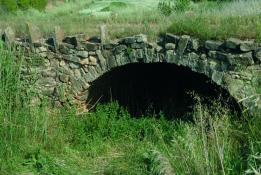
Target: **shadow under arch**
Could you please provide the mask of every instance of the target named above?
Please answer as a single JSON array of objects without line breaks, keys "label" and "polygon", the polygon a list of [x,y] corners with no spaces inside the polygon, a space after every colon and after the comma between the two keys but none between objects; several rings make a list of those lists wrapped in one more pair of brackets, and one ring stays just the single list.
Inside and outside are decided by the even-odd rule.
[{"label": "shadow under arch", "polygon": [[210,104],[213,100],[217,100],[220,104],[225,106],[236,112],[240,112],[240,107],[234,98],[230,96],[227,90],[218,85],[206,76],[202,74],[194,72],[188,68],[168,63],[133,63],[114,68],[108,72],[107,72],[91,83],[87,102],[91,105],[95,105],[97,101],[100,103],[107,103],[113,101],[118,101],[118,103],[129,111],[131,115],[136,116],[162,113],[169,118],[191,119],[187,114],[192,111],[196,101],[191,92],[197,94],[201,99],[203,104]]}]

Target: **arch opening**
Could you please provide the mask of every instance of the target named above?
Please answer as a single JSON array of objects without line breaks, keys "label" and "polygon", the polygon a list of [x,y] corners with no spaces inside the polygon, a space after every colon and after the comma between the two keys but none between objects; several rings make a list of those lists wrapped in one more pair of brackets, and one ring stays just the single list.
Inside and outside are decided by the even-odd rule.
[{"label": "arch opening", "polygon": [[229,108],[233,112],[239,112],[240,108],[234,98],[230,96],[226,90],[216,84],[205,75],[191,71],[189,68],[168,63],[133,63],[118,67],[117,67],[106,73],[94,81],[92,83],[89,92],[88,101],[89,105],[93,105],[97,103],[106,103],[116,101],[122,106],[128,110],[132,116],[151,115],[157,115],[161,113],[168,118],[192,119],[191,113],[195,104],[197,103],[195,96],[199,97],[202,103],[207,105],[212,103],[214,101],[220,102],[222,106],[224,105]]}]

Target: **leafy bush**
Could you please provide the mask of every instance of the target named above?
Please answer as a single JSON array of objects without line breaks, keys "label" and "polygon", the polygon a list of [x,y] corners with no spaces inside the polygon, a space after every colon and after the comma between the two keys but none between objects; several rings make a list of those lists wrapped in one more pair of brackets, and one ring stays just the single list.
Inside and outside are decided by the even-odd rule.
[{"label": "leafy bush", "polygon": [[177,0],[175,4],[175,10],[178,11],[183,11],[187,9],[190,3],[190,0]]},{"label": "leafy bush", "polygon": [[17,3],[18,6],[22,9],[28,9],[29,6],[30,8],[30,0],[19,0]]},{"label": "leafy bush", "polygon": [[13,11],[17,10],[17,4],[16,0],[3,0],[1,1],[0,2],[1,8],[5,10],[12,11]]},{"label": "leafy bush", "polygon": [[168,16],[172,13],[173,9],[173,6],[170,2],[162,1],[160,3],[159,1],[158,8],[163,15]]},{"label": "leafy bush", "polygon": [[159,2],[158,7],[162,14],[166,15],[164,16],[168,16],[174,11],[183,11],[187,9],[191,1],[189,0],[175,0],[177,1],[169,0],[163,0]]},{"label": "leafy bush", "polygon": [[44,10],[48,2],[48,0],[0,0],[0,8],[5,12],[11,12],[15,11],[19,9],[24,10],[26,10],[30,8],[34,8],[38,10]]},{"label": "leafy bush", "polygon": [[30,4],[31,6],[30,7],[40,10],[44,10],[48,2],[48,0],[30,0]]}]

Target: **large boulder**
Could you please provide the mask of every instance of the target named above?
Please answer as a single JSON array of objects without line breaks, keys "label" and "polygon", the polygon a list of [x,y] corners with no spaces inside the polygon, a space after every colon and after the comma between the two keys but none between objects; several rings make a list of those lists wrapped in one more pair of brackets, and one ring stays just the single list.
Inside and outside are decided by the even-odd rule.
[{"label": "large boulder", "polygon": [[42,37],[42,35],[39,28],[34,25],[30,24],[32,23],[27,23],[26,26],[29,39],[29,41],[31,44],[38,43],[39,43]]},{"label": "large boulder", "polygon": [[246,52],[255,50],[257,46],[256,43],[255,44],[253,40],[248,40],[250,41],[245,41],[241,43],[239,47],[242,52]]},{"label": "large boulder", "polygon": [[238,49],[240,45],[242,42],[240,39],[234,38],[228,38],[230,39],[226,40],[226,47],[230,49],[234,50]]},{"label": "large boulder", "polygon": [[205,42],[205,48],[209,50],[220,50],[223,44],[224,43],[220,41],[208,40]]}]

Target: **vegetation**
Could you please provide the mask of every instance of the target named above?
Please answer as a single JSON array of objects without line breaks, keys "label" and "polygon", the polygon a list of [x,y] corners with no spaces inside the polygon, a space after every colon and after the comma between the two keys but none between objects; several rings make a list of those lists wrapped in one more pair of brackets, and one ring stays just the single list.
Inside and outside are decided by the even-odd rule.
[{"label": "vegetation", "polygon": [[4,12],[13,12],[19,10],[17,9],[26,10],[30,8],[34,8],[40,10],[44,10],[48,2],[48,0],[1,0],[0,2],[0,6]]},{"label": "vegetation", "polygon": [[215,1],[189,2],[183,7],[177,7],[173,9],[166,5],[164,6],[160,5],[158,0],[147,0],[139,1],[127,0],[114,2],[109,0],[94,1],[88,0],[79,0],[62,4],[57,2],[49,5],[45,12],[40,12],[35,10],[21,11],[9,14],[2,14],[0,21],[1,29],[9,26],[13,27],[19,35],[24,35],[26,32],[25,22],[30,22],[40,28],[45,36],[49,36],[54,31],[54,26],[59,25],[64,29],[66,34],[85,33],[89,36],[99,35],[99,25],[106,24],[108,32],[109,38],[114,38],[142,33],[148,34],[151,39],[155,39],[159,33],[165,32],[169,32],[177,34],[188,34],[205,39],[224,39],[229,37],[248,38],[255,38],[259,39],[261,35],[260,25],[261,17],[260,13],[261,5],[261,1],[257,0],[238,0],[229,2],[225,1]]},{"label": "vegetation", "polygon": [[[174,120],[167,120],[164,115],[131,116],[126,109],[119,106],[117,102],[112,102],[108,104],[99,104],[96,109],[88,113],[79,115],[74,107],[69,105],[57,109],[44,104],[39,105],[33,104],[34,92],[33,87],[28,86],[28,82],[21,81],[21,73],[23,69],[23,55],[16,57],[0,43],[0,167],[0,174],[21,174],[25,173],[38,174],[58,175],[69,174],[177,174],[237,175],[242,174],[261,175],[261,119],[258,112],[250,116],[244,113],[240,118],[231,114],[229,110],[217,104],[213,106],[206,106],[200,103],[200,98],[192,114],[194,121]],[[212,38],[224,39],[228,37],[253,38],[261,40],[261,0],[239,0],[230,2],[210,1],[194,1],[178,0],[174,6],[154,0],[135,1],[131,0],[117,1],[102,0],[98,1],[85,0],[69,1],[62,5],[56,1],[52,7],[43,10],[47,1],[20,0],[20,1],[0,0],[1,10],[0,27],[12,26],[22,36],[25,32],[25,22],[30,22],[38,26],[46,36],[51,34],[54,25],[60,25],[67,34],[84,33],[90,36],[99,34],[98,27],[102,24],[106,24],[110,38],[118,37],[140,33],[148,34],[151,39],[155,39],[160,32],[171,32],[177,34],[188,34],[207,39]]]},{"label": "vegetation", "polygon": [[159,115],[141,116],[137,118],[132,116],[115,102],[103,105],[98,105],[95,111],[78,116],[72,105],[58,109],[49,107],[43,104],[40,106],[32,105],[31,100],[34,95],[33,90],[20,80],[23,57],[15,58],[12,53],[1,46],[0,51],[0,138],[0,174],[19,174],[23,173],[42,174],[157,174],[165,173],[186,174],[258,174],[261,170],[261,132],[261,119],[258,115],[239,117],[230,115],[229,110],[216,106],[204,106],[200,104],[200,100],[193,113],[194,121],[166,120],[165,116]]}]

